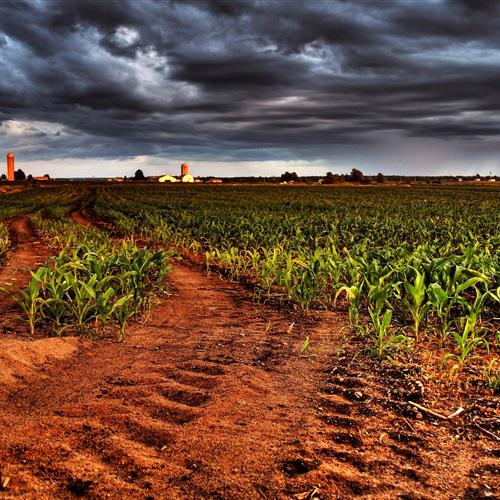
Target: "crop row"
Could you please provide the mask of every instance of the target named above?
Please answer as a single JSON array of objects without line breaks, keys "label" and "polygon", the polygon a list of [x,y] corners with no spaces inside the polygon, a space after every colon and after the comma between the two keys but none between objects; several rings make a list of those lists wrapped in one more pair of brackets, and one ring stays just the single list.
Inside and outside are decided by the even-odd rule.
[{"label": "crop row", "polygon": [[0,196],[0,220],[4,220],[8,218],[30,213],[42,209],[49,210],[57,206],[70,206],[76,196],[76,192],[73,188],[65,187],[47,187],[49,188],[30,189]]},{"label": "crop row", "polygon": [[148,311],[160,293],[166,291],[165,278],[168,271],[169,253],[143,248],[139,248],[131,241],[114,242],[106,233],[76,224],[63,215],[68,207],[62,203],[36,213],[31,219],[38,233],[58,255],[51,257],[40,267],[31,273],[31,280],[26,288],[19,290],[20,298],[19,302],[25,313],[32,335],[37,327],[49,334],[60,335],[69,331],[73,333],[99,335],[117,327],[119,332],[119,339],[124,339],[127,321]]},{"label": "crop row", "polygon": [[453,372],[460,371],[470,356],[479,349],[496,351],[499,342],[498,309],[500,298],[497,216],[500,205],[498,193],[492,190],[435,190],[431,189],[393,190],[302,188],[222,188],[193,186],[188,188],[145,187],[141,188],[118,187],[103,189],[98,193],[95,209],[99,216],[111,221],[124,234],[139,234],[156,242],[172,243],[184,251],[203,255],[208,268],[221,269],[234,279],[244,279],[253,283],[257,299],[292,302],[302,309],[334,307],[346,303],[353,328],[364,332],[375,354],[383,358],[404,344],[419,343],[423,334],[450,346],[448,360]]},{"label": "crop row", "polygon": [[[69,207],[73,202],[74,194],[74,190],[67,188],[46,188],[44,189],[30,189],[0,196],[0,221],[39,210],[50,211],[59,206],[64,212],[68,210],[63,207]],[[4,222],[0,222],[0,261],[11,245],[11,235],[7,226]]]}]

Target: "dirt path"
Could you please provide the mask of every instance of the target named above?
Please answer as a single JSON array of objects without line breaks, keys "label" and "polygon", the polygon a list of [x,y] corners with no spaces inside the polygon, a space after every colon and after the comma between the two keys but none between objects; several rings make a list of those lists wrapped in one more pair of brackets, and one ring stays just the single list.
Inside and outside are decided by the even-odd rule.
[{"label": "dirt path", "polygon": [[92,224],[90,220],[84,216],[84,215],[81,211],[77,210],[69,213],[69,216],[74,223],[86,226],[91,226]]},{"label": "dirt path", "polygon": [[6,260],[0,267],[0,282],[3,283],[14,278],[18,279],[18,275],[23,276],[27,275],[26,269],[32,268],[41,263],[50,255],[48,248],[34,234],[29,222],[31,218],[27,215],[11,218],[5,221],[11,233],[11,238],[13,242],[13,248]]},{"label": "dirt path", "polygon": [[88,227],[92,227],[96,229],[106,231],[110,231],[113,229],[110,224],[96,218],[92,210],[88,208],[78,209],[71,211],[68,215],[71,220],[75,223],[84,226]]},{"label": "dirt path", "polygon": [[[396,369],[389,371],[389,383],[360,359],[353,358],[357,348],[341,335],[345,318],[331,313],[316,313],[301,318],[252,301],[245,287],[204,274],[199,266],[177,264],[171,274],[173,295],[161,298],[147,323],[130,326],[125,342],[74,340],[76,350],[59,360],[52,359],[39,366],[36,372],[16,382],[0,384],[0,476],[11,478],[5,495],[33,499],[85,496],[96,498],[483,498],[499,494],[495,477],[498,467],[498,450],[490,440],[471,442],[455,439],[448,426],[403,416],[392,408],[387,390],[418,391],[418,387],[400,383],[406,376]],[[311,347],[302,357],[299,350],[306,335],[311,337]]]},{"label": "dirt path", "polygon": [[0,264],[0,287],[5,290],[0,296],[0,384],[8,384],[18,381],[23,381],[30,377],[38,375],[37,367],[48,361],[55,359],[61,359],[74,353],[78,342],[78,339],[36,339],[30,338],[28,328],[20,307],[16,304],[17,296],[16,288],[26,286],[30,278],[29,270],[41,265],[50,255],[50,251],[44,243],[36,237],[30,225],[30,218],[28,214],[10,219],[6,221],[10,231],[13,245],[5,261]]},{"label": "dirt path", "polygon": [[[80,489],[99,496],[201,496],[248,497],[262,491],[287,491],[287,476],[282,473],[283,459],[299,449],[308,416],[305,407],[312,416],[314,409],[305,403],[315,391],[314,378],[308,371],[308,360],[299,358],[294,351],[301,337],[299,331],[292,337],[286,331],[289,326],[278,313],[257,306],[241,295],[241,290],[214,277],[208,279],[197,270],[179,265],[173,274],[175,295],[159,303],[149,324],[130,328],[126,341],[120,345],[112,341],[82,342],[79,353],[70,359],[43,366],[43,377],[5,392],[1,427],[10,431],[0,437],[3,474],[16,479],[10,492],[33,498],[67,495]],[[44,440],[39,439],[43,428]]]},{"label": "dirt path", "polygon": [[14,318],[9,316],[15,302],[15,287],[24,285],[30,278],[29,269],[32,269],[43,263],[50,253],[46,245],[34,235],[33,231],[30,225],[30,219],[28,215],[13,218],[9,220],[5,221],[10,230],[13,247],[4,262],[0,263],[0,287],[13,290],[12,294],[5,294],[0,303],[0,313],[3,317],[4,328],[6,327],[5,320],[13,320]]}]

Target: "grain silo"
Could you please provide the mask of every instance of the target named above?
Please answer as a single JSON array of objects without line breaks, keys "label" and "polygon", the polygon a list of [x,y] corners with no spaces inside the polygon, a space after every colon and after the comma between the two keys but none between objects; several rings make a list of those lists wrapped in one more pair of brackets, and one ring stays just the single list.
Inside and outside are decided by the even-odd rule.
[{"label": "grain silo", "polygon": [[181,177],[185,177],[184,176],[189,174],[189,165],[186,163],[182,163],[181,166]]},{"label": "grain silo", "polygon": [[15,180],[14,171],[14,159],[15,161],[14,153],[8,151],[7,156],[7,180],[9,181],[13,181]]}]

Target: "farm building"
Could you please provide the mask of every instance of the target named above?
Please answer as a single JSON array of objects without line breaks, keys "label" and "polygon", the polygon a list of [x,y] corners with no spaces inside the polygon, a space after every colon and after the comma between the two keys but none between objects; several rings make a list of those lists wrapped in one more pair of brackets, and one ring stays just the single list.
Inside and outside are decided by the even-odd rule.
[{"label": "farm building", "polygon": [[161,177],[157,180],[161,183],[168,182],[174,183],[177,182],[179,182],[179,179],[173,176],[169,175],[165,175]]},{"label": "farm building", "polygon": [[188,183],[193,183],[194,181],[194,179],[192,175],[188,173],[188,174],[183,175],[181,178],[181,182]]},{"label": "farm building", "polygon": [[189,172],[189,167],[187,163],[183,163],[181,166],[181,176],[173,176],[168,174],[163,176],[157,180],[162,183],[167,182],[173,183],[177,182],[188,183],[194,183],[194,178]]}]

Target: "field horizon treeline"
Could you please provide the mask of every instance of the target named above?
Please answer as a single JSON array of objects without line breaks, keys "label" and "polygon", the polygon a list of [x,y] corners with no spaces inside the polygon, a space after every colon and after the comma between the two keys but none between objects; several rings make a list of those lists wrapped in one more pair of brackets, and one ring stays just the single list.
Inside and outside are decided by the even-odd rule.
[{"label": "field horizon treeline", "polygon": [[[293,171],[287,171],[279,175],[255,176],[235,176],[195,175],[195,178],[202,182],[207,182],[219,180],[223,183],[249,184],[274,183],[295,183],[332,185],[346,183],[352,183],[361,185],[370,184],[401,183],[436,184],[466,182],[495,182],[500,180],[499,176],[490,174],[486,175],[475,174],[471,175],[450,174],[446,175],[417,175],[389,174],[381,172],[374,174],[366,174],[354,167],[349,173],[327,171],[324,175],[300,175]],[[157,182],[159,176],[145,174],[142,169],[136,170],[135,174],[130,176],[125,175],[116,177],[89,178],[79,177],[51,177],[48,173],[40,177],[35,177],[31,174],[27,174],[21,169],[16,169],[15,174],[15,183],[30,183],[35,185],[40,182],[45,183],[80,181],[95,182],[118,179],[122,181],[138,182]],[[6,181],[6,175],[2,173],[0,181]],[[166,167],[165,171],[174,169],[171,167]]]}]

